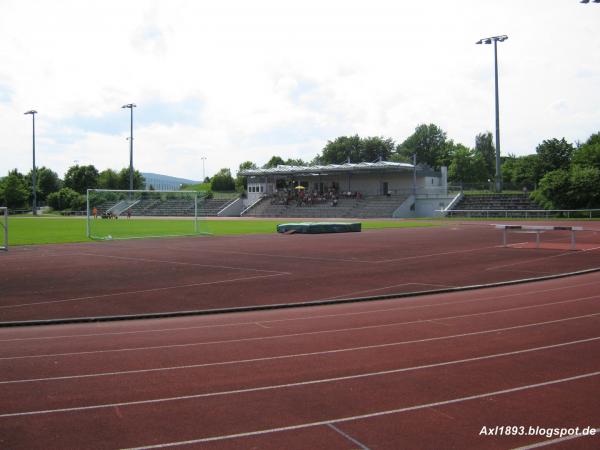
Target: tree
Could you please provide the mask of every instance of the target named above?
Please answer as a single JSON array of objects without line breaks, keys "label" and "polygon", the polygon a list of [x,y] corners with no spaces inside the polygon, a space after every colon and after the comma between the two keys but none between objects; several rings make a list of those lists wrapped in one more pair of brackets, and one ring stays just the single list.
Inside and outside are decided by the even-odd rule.
[{"label": "tree", "polygon": [[376,137],[368,137],[363,139],[360,157],[360,162],[372,162],[379,159],[384,160],[389,160],[394,152],[395,150],[395,142],[390,138],[379,137],[375,136]]},{"label": "tree", "polygon": [[472,183],[483,181],[487,181],[482,177],[485,177],[485,168],[483,160],[480,158],[474,156],[474,151],[461,144],[457,144],[452,155],[452,160],[449,166],[448,173],[449,180],[453,182]]},{"label": "tree", "polygon": [[22,174],[20,174],[16,169],[8,173],[7,177],[3,178],[0,182],[0,204],[11,209],[22,209],[27,208],[30,191]]},{"label": "tree", "polygon": [[227,168],[223,168],[212,177],[211,182],[211,189],[214,191],[231,191],[235,190],[235,182],[231,174],[231,170]]},{"label": "tree", "polygon": [[239,174],[240,171],[253,169],[257,169],[256,164],[251,161],[245,161],[240,164],[238,169],[238,173],[235,180],[235,185],[236,191],[241,192],[247,190],[247,177]]},{"label": "tree", "polygon": [[318,158],[318,162],[321,164],[342,164],[348,162],[361,162],[361,150],[364,144],[358,135],[353,136],[341,136],[332,141],[328,141],[323,149],[321,154]]},{"label": "tree", "polygon": [[[53,192],[56,192],[62,188],[63,183],[59,178],[57,173],[43,166],[36,169],[36,193],[38,201],[45,201],[48,195]],[[26,182],[28,186],[32,186],[32,171],[31,169],[25,177]]]},{"label": "tree", "polygon": [[572,164],[587,167],[595,167],[600,169],[600,133],[596,133],[589,138],[586,143],[575,150],[572,157]]},{"label": "tree", "polygon": [[495,148],[493,142],[493,136],[491,132],[487,132],[478,134],[475,139],[475,143],[474,156],[479,158],[483,161],[485,169],[485,179],[495,179]]},{"label": "tree", "polygon": [[271,168],[276,167],[279,165],[284,165],[285,163],[283,159],[281,157],[277,156],[273,156],[264,166],[263,164],[263,168]]},{"label": "tree", "polygon": [[99,174],[96,168],[92,165],[82,166],[76,165],[70,167],[65,175],[64,186],[69,188],[81,194],[85,194],[87,189],[94,189],[98,187],[98,178]]},{"label": "tree", "polygon": [[417,154],[417,163],[424,163],[432,167],[436,168],[440,166],[442,161],[447,154],[446,140],[447,136],[443,130],[434,124],[423,124],[417,126],[414,133],[398,146],[398,152],[403,156],[412,159],[412,155]]},{"label": "tree", "polygon": [[119,175],[113,169],[107,169],[99,173],[98,182],[98,187],[101,189],[119,189],[120,182]]},{"label": "tree", "polygon": [[56,192],[49,194],[47,201],[49,206],[55,210],[66,210],[79,211],[85,209],[85,197],[72,189],[67,187],[65,187]]},{"label": "tree", "polygon": [[535,200],[544,207],[550,209],[568,209],[570,206],[570,175],[568,171],[563,169],[557,169],[546,174],[540,181],[538,189],[533,195]]},{"label": "tree", "polygon": [[570,208],[597,208],[600,204],[600,169],[596,167],[584,167],[575,165],[571,168],[570,175]]},{"label": "tree", "polygon": [[[130,188],[130,170],[128,167],[120,170],[118,174],[118,189],[129,190]],[[134,170],[133,179],[133,190],[143,190],[145,186],[145,179],[139,171]]]},{"label": "tree", "polygon": [[284,165],[293,166],[303,166],[307,164],[301,159],[299,157],[298,159],[288,158],[284,163]]},{"label": "tree", "polygon": [[539,155],[534,154],[518,157],[514,162],[512,170],[512,183],[520,187],[526,187],[529,189],[534,189],[539,182],[543,175],[542,169],[541,168]]},{"label": "tree", "polygon": [[542,173],[546,173],[554,170],[561,169],[568,170],[574,149],[573,145],[569,143],[563,138],[561,140],[555,139],[545,140],[537,146],[536,151],[539,158],[539,165]]}]

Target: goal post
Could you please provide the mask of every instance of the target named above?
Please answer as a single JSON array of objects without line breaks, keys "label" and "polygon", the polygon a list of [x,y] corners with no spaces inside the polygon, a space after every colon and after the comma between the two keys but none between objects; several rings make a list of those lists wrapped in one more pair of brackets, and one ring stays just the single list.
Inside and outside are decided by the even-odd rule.
[{"label": "goal post", "polygon": [[8,251],[8,207],[0,207],[0,251]]},{"label": "goal post", "polygon": [[86,197],[86,233],[88,238],[105,240],[153,237],[183,236],[209,234],[205,221],[200,221],[198,215],[198,206],[206,200],[207,194],[203,191],[176,191],[88,189]]}]

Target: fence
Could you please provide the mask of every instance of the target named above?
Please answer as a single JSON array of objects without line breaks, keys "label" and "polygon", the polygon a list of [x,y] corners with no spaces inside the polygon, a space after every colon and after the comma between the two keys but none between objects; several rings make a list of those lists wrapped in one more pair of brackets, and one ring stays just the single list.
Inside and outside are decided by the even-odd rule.
[{"label": "fence", "polygon": [[568,218],[584,218],[589,219],[596,218],[600,218],[600,209],[559,210],[471,210],[444,210],[437,211],[446,215],[446,217],[452,217],[456,216],[461,217],[484,218],[497,218],[501,217],[510,218]]}]

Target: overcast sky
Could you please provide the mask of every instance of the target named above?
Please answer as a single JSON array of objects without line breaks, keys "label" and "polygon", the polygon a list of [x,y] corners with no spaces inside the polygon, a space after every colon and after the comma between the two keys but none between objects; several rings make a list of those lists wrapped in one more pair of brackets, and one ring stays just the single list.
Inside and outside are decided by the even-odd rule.
[{"label": "overcast sky", "polygon": [[137,170],[201,180],[203,155],[206,159],[206,176],[226,166],[235,172],[240,163],[250,159],[261,166],[273,155],[311,160],[328,141],[342,135],[383,136],[402,142],[420,123],[435,123],[448,133],[448,137],[472,148],[476,133],[494,130],[493,45],[474,45],[481,38],[505,33],[510,38],[499,45],[501,153],[529,154],[542,140],[555,137],[581,142],[600,128],[600,4],[580,4],[578,0],[392,0],[292,1],[279,0],[129,1],[0,0],[0,177],[15,167],[24,173],[31,169],[31,117],[22,113],[36,108],[36,165],[49,167],[61,175],[75,163],[118,169],[129,165],[129,112],[120,106],[134,102],[134,164]]}]

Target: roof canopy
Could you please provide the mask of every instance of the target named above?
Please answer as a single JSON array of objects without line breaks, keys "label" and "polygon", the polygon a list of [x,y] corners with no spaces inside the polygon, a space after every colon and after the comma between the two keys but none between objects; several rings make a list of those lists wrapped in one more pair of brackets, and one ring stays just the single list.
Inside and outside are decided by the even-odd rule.
[{"label": "roof canopy", "polygon": [[400,171],[413,170],[413,164],[384,161],[370,163],[366,162],[324,165],[298,166],[279,165],[276,167],[265,169],[249,169],[240,171],[238,175],[247,176],[285,175],[326,175],[330,173],[345,173],[368,172],[395,172]]}]

